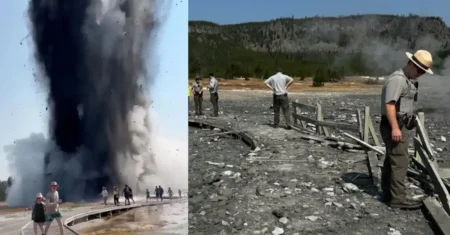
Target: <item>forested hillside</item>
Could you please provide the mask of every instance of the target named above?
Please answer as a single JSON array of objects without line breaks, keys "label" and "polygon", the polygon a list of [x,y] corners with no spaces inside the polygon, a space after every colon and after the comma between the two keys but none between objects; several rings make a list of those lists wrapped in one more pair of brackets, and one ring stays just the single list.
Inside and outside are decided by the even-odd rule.
[{"label": "forested hillside", "polygon": [[439,71],[443,66],[444,60],[450,51],[450,29],[439,17],[421,17],[413,15],[406,16],[386,15],[355,15],[339,17],[317,17],[297,19],[291,18],[285,18],[262,22],[254,22],[231,25],[219,25],[211,22],[199,21],[189,21],[189,72],[191,77],[197,74],[204,75],[211,71],[215,72],[218,76],[227,78],[238,77],[263,77],[273,73],[277,67],[281,67],[286,73],[300,77],[313,76],[318,69],[331,70],[342,75],[384,75],[401,66],[405,61],[405,51],[412,51],[416,49],[427,49],[433,53],[436,61],[435,70]]}]

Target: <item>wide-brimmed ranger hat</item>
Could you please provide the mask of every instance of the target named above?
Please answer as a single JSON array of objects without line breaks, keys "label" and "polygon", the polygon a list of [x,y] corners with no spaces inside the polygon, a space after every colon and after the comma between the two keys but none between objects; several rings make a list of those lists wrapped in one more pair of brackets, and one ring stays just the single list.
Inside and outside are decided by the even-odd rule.
[{"label": "wide-brimmed ranger hat", "polygon": [[406,55],[409,59],[411,61],[421,69],[427,73],[430,74],[434,74],[432,70],[430,69],[433,63],[432,57],[431,53],[425,50],[419,50],[412,54],[406,51]]}]

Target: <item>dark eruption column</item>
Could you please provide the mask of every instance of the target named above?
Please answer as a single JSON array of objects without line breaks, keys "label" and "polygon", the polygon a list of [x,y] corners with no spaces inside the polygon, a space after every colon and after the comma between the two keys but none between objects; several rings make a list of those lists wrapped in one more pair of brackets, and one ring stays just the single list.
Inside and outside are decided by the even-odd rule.
[{"label": "dark eruption column", "polygon": [[[135,105],[146,106],[140,86],[148,83],[145,71],[145,51],[150,33],[155,26],[155,19],[146,6],[156,7],[151,1],[115,0],[108,1],[94,0],[31,0],[29,12],[36,51],[35,56],[47,81],[49,89],[49,104],[51,108],[51,135],[61,152],[55,153],[51,152],[46,157],[46,167],[50,169],[48,178],[60,182],[62,194],[66,194],[66,201],[96,196],[102,186],[110,186],[114,183],[120,183],[120,166],[116,165],[118,157],[129,157],[134,154],[138,154],[140,150],[133,147],[132,136],[128,123],[128,115]],[[75,162],[81,166],[81,171],[68,174],[68,162]],[[80,195],[73,195],[74,186]],[[149,169],[143,170],[151,175]]]}]

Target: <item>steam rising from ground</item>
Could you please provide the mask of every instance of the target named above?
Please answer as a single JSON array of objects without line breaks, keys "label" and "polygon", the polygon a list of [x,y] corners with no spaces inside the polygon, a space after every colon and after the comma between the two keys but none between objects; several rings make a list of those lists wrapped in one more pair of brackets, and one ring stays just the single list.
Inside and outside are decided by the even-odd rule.
[{"label": "steam rising from ground", "polygon": [[57,181],[60,185],[60,193],[65,201],[88,199],[97,196],[102,186],[107,186],[129,184],[136,191],[142,190],[150,185],[160,184],[159,174],[151,144],[149,106],[149,95],[145,92],[151,83],[151,75],[155,71],[146,72],[147,49],[151,46],[151,34],[157,30],[159,23],[155,12],[160,7],[156,1],[110,0],[31,0],[29,10],[33,39],[36,48],[35,57],[41,72],[40,78],[49,88],[48,102],[51,110],[50,131],[51,140],[47,140],[41,135],[32,135],[27,139],[17,141],[16,145],[6,148],[14,181],[8,193],[8,205],[23,205],[30,202],[30,198],[23,198],[18,195],[31,195],[44,190],[50,181]]}]

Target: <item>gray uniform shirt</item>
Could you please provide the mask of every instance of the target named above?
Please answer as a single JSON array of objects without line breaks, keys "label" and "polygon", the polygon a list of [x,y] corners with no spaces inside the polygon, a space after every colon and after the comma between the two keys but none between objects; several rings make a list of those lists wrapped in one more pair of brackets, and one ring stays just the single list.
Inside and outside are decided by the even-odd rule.
[{"label": "gray uniform shirt", "polygon": [[218,80],[214,77],[213,76],[210,80],[208,88],[209,88],[210,93],[217,93],[218,91]]},{"label": "gray uniform shirt", "polygon": [[195,92],[193,93],[197,93],[198,94],[203,88],[202,84],[200,83],[194,82],[192,85],[192,90]]},{"label": "gray uniform shirt", "polygon": [[395,102],[396,110],[399,115],[412,115],[415,113],[417,97],[417,89],[414,83],[409,79],[405,75],[402,69],[400,69],[388,76],[382,90],[381,99],[381,114],[386,116],[386,109],[385,104],[391,102]]},{"label": "gray uniform shirt", "polygon": [[49,191],[46,195],[46,211],[49,213],[59,212],[59,195],[57,191],[53,192]]},{"label": "gray uniform shirt", "polygon": [[278,72],[278,73],[268,78],[265,82],[265,84],[269,84],[273,89],[273,93],[276,95],[283,95],[287,93],[286,87],[289,82],[293,81],[294,80],[290,77],[280,72]]}]

